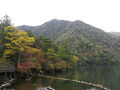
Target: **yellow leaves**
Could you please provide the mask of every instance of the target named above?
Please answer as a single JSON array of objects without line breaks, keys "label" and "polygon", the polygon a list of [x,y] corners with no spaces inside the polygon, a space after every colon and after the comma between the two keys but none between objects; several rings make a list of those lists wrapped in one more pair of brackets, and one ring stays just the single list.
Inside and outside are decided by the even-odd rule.
[{"label": "yellow leaves", "polygon": [[10,32],[8,32],[7,35],[9,36],[13,36],[14,34]]},{"label": "yellow leaves", "polygon": [[42,67],[41,65],[37,63],[36,65],[36,69],[40,71]]},{"label": "yellow leaves", "polygon": [[7,26],[9,27],[5,27],[4,33],[7,34],[5,33],[11,32],[15,32],[13,31],[18,30],[18,28],[11,26]]},{"label": "yellow leaves", "polygon": [[8,40],[15,46],[19,48],[23,47],[24,49],[24,46],[31,45],[35,42],[35,41],[34,37],[29,37],[27,33],[28,32],[25,32],[21,30],[18,29],[18,28],[11,26],[9,26],[5,28],[7,38],[6,36],[7,41]]},{"label": "yellow leaves", "polygon": [[6,49],[4,53],[4,56],[5,58],[9,56],[7,55],[14,54],[14,51],[11,49]]},{"label": "yellow leaves", "polygon": [[5,54],[12,54],[12,50],[11,49],[7,49],[6,51],[5,49]]},{"label": "yellow leaves", "polygon": [[30,37],[29,39],[31,42],[32,45],[35,41],[35,38],[34,37]]},{"label": "yellow leaves", "polygon": [[14,38],[10,37],[12,38],[7,37],[4,39],[12,41]]},{"label": "yellow leaves", "polygon": [[17,35],[16,38],[17,39],[13,41],[15,41],[15,45],[17,45],[19,47],[23,47],[28,45],[28,46],[32,45],[35,41],[35,38],[33,37],[29,37],[26,32],[22,31],[20,31],[15,35]]},{"label": "yellow leaves", "polygon": [[20,48],[20,50],[19,48],[20,52],[24,51],[24,48]]},{"label": "yellow leaves", "polygon": [[8,48],[11,48],[12,47],[11,44],[7,43],[4,45]]},{"label": "yellow leaves", "polygon": [[76,56],[73,56],[73,61],[75,65],[79,60],[80,59]]},{"label": "yellow leaves", "polygon": [[48,49],[48,51],[46,53],[47,58],[51,60],[56,58],[57,56],[57,55],[54,50],[55,49]]},{"label": "yellow leaves", "polygon": [[54,69],[54,64],[49,64],[50,68],[53,69]]},{"label": "yellow leaves", "polygon": [[5,50],[9,49],[16,50],[16,47],[14,47],[9,43],[5,43],[5,45],[7,49]]},{"label": "yellow leaves", "polygon": [[7,60],[3,57],[0,57],[0,63],[5,63],[6,61]]},{"label": "yellow leaves", "polygon": [[26,49],[25,48],[31,45],[35,42],[35,38],[33,37],[29,37],[27,33],[27,32],[21,30],[17,28],[12,26],[9,26],[5,28],[5,35],[6,37],[5,38],[7,42],[5,45],[7,49],[6,50],[8,50],[4,53],[8,54],[12,54],[13,53],[9,50],[8,49],[10,49],[17,52],[22,52]]},{"label": "yellow leaves", "polygon": [[39,49],[28,47],[27,46],[25,52],[28,53],[36,53],[40,50]]}]

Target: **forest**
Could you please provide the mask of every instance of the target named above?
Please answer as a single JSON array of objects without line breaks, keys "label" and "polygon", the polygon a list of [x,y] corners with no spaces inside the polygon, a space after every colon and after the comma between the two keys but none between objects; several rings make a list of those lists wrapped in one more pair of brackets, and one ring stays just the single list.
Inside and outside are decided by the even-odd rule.
[{"label": "forest", "polygon": [[63,20],[53,19],[41,25],[37,26],[28,26],[24,25],[18,27],[28,32],[31,32],[35,37],[39,37],[37,36],[42,35],[53,40],[55,44],[64,48],[64,44],[66,43],[69,49],[72,51],[73,55],[78,57],[79,59],[77,63],[79,65],[115,65],[120,63],[120,37],[117,35],[113,33],[106,32],[100,29],[88,24],[83,22],[79,20],[73,21],[69,21]]},{"label": "forest", "polygon": [[77,56],[74,56],[74,55],[69,47],[65,41],[64,45],[64,48],[55,44],[54,43],[53,41],[41,35],[40,35],[37,37],[35,37],[32,33],[22,30],[17,27],[13,26],[13,25],[9,16],[5,15],[0,21],[0,63],[9,63],[15,65],[18,71],[20,72],[27,73],[31,73],[34,71],[52,71],[50,72],[59,71],[65,69],[69,69],[79,61],[77,60],[79,60]]},{"label": "forest", "polygon": [[30,73],[34,71],[49,71],[51,72],[58,71],[66,69],[71,69],[73,65],[110,65],[119,64],[120,62],[120,42],[119,44],[120,39],[119,37],[113,34],[104,32],[103,30],[97,28],[85,23],[81,21],[74,21],[74,22],[62,20],[57,20],[55,19],[45,23],[43,25],[39,26],[24,26],[26,25],[16,27],[12,25],[11,19],[9,16],[5,15],[4,17],[0,19],[0,62],[5,63],[9,63],[15,65],[18,71],[28,73]]}]

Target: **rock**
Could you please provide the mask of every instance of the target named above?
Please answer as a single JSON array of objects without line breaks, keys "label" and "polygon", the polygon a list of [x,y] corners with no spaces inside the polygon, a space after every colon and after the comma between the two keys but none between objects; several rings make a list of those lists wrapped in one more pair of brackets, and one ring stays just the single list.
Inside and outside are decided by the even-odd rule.
[{"label": "rock", "polygon": [[25,79],[27,80],[25,81],[29,81],[33,78],[29,77]]},{"label": "rock", "polygon": [[44,88],[39,88],[36,90],[48,90],[46,87]]},{"label": "rock", "polygon": [[47,86],[47,90],[56,90],[54,89],[49,86]]},{"label": "rock", "polygon": [[43,71],[40,71],[39,74],[43,74]]},{"label": "rock", "polygon": [[88,90],[98,90],[96,88],[92,88],[90,89],[85,89]]},{"label": "rock", "polygon": [[54,89],[49,86],[43,88],[39,88],[36,90],[56,90]]}]

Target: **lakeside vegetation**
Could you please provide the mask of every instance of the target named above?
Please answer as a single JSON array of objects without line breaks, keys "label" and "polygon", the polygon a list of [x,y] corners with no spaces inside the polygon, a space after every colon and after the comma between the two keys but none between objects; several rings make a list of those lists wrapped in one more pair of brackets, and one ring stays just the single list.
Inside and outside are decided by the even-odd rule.
[{"label": "lakeside vegetation", "polygon": [[[0,63],[9,63],[15,66],[18,72],[16,78],[17,76],[17,79],[21,78],[21,77],[26,79],[27,80],[31,80],[31,76],[38,77],[40,73],[49,74],[55,75],[59,74],[61,78],[61,76],[58,72],[65,71],[72,68],[75,64],[76,66],[83,65],[87,66],[90,65],[92,66],[97,65],[119,65],[120,63],[120,42],[119,44],[120,39],[119,37],[110,33],[110,34],[103,31],[94,27],[79,21],[71,22],[67,21],[53,20],[46,23],[40,26],[35,31],[36,25],[35,27],[29,26],[22,26],[16,27],[11,23],[11,19],[7,15],[0,19]],[[81,70],[84,68],[80,67],[79,68],[77,72],[75,69],[70,70],[76,75],[70,74],[72,75],[69,75],[69,71],[66,75],[67,78],[72,76],[75,80],[59,78],[56,78],[56,79],[73,81],[81,83],[81,81],[76,81],[79,77],[78,71],[80,71],[82,76],[81,79],[87,76],[87,77],[91,75],[92,79],[90,80],[94,80],[96,74],[90,74],[91,72],[90,71],[84,72]],[[87,85],[93,85],[93,87],[98,87],[103,88],[105,87],[100,84],[94,84],[82,81],[82,82],[83,83]],[[102,75],[98,75],[98,77],[97,78],[101,80]],[[106,75],[112,75],[110,74],[106,73],[108,74]],[[104,81],[107,78],[105,77]],[[102,69],[100,70],[104,70],[106,69]],[[106,68],[108,67],[103,67]]]},{"label": "lakeside vegetation", "polygon": [[81,65],[113,65],[120,64],[120,37],[116,35],[110,34],[112,33],[104,32],[104,31],[100,29],[90,25],[78,20],[74,21],[70,21],[53,19],[41,25],[37,26],[25,26],[27,25],[20,26],[18,27],[26,31],[30,32],[36,37],[40,36],[38,35],[43,35],[51,39],[55,42],[55,44],[64,48],[64,44],[66,43],[69,48],[72,52],[73,54],[79,58],[78,64]]},{"label": "lakeside vegetation", "polygon": [[14,27],[12,23],[11,24],[11,19],[6,14],[0,21],[0,62],[5,62],[10,63],[15,65],[18,71],[28,73],[43,71],[49,71],[54,73],[55,71],[59,71],[72,68],[73,65],[108,65],[119,64],[120,62],[120,51],[119,46],[120,48],[120,44],[119,42],[120,38],[114,35],[105,32],[99,29],[80,21],[74,21],[74,22],[62,20],[52,20],[40,26],[25,26]]},{"label": "lakeside vegetation", "polygon": [[76,64],[78,60],[77,56],[76,55],[75,57],[68,47],[66,43],[65,42],[64,48],[56,45],[53,41],[43,36],[34,37],[31,33],[24,31],[18,28],[13,26],[9,17],[6,14],[0,21],[0,36],[1,34],[0,43],[0,62],[5,62],[10,63],[15,65],[18,71],[26,73],[31,73],[36,71],[38,72],[42,70],[43,71],[50,71],[52,72],[61,70],[66,69],[68,69],[72,67],[72,65]]}]

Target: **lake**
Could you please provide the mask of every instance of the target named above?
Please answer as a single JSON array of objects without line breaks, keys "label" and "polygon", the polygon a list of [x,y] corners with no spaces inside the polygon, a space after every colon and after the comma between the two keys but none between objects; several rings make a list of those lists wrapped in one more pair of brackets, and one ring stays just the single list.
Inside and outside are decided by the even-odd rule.
[{"label": "lake", "polygon": [[[101,84],[106,87],[111,89],[112,90],[120,90],[120,66],[93,66],[91,67],[79,66],[77,67],[73,70],[67,73],[62,74],[58,74],[54,76],[68,78],[78,80],[80,80],[93,83],[97,84]],[[40,78],[38,79],[34,79],[30,81],[21,80],[17,81],[13,86],[9,87],[16,90],[36,90],[42,87],[49,86],[53,87],[56,90],[103,90],[92,86],[82,84],[74,82],[66,81],[57,80],[44,78]]]}]

